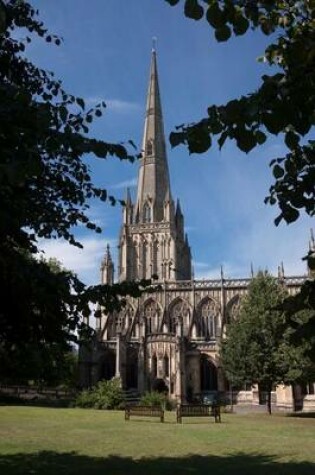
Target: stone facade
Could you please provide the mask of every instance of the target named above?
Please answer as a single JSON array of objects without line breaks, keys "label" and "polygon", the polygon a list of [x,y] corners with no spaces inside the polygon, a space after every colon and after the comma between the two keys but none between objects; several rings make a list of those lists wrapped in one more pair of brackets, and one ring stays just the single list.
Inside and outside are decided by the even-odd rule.
[{"label": "stone facade", "polygon": [[[190,246],[184,231],[184,219],[179,200],[175,206],[172,196],[166,152],[155,50],[152,55],[142,150],[143,152],[139,170],[136,202],[134,204],[128,190],[119,241],[119,281],[148,278],[155,274],[158,278],[159,290],[153,294],[144,294],[138,299],[129,298],[126,307],[120,312],[102,315],[97,322],[97,338],[91,351],[85,353],[82,362],[82,380],[84,384],[90,385],[101,379],[108,379],[119,376],[125,389],[132,388],[142,393],[153,388],[157,381],[163,381],[171,398],[180,401],[187,401],[203,393],[214,392],[229,393],[230,388],[224,378],[219,358],[220,340],[224,338],[226,325],[237,313],[241,299],[246,293],[251,279],[226,279],[222,273],[218,280],[194,280],[192,276]],[[101,279],[103,283],[114,283],[114,266],[108,249],[101,265]],[[287,288],[290,294],[294,294],[305,280],[305,276],[289,277],[284,276],[283,268],[279,268],[278,278]],[[291,409],[293,402],[290,387],[279,388],[279,405]],[[239,403],[258,402],[257,391],[240,391],[234,398]]]}]

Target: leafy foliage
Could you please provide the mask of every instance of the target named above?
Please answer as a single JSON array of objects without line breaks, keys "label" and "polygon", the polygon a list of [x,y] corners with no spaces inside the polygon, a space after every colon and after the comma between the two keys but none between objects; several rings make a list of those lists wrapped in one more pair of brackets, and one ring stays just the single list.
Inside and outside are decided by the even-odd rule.
[{"label": "leafy foliage", "polygon": [[88,390],[83,390],[77,397],[75,401],[75,406],[83,408],[106,409],[120,409],[124,401],[123,393],[121,387],[121,382],[119,378],[114,378],[109,381],[101,381],[94,387]]},{"label": "leafy foliage", "polygon": [[91,153],[103,159],[113,155],[123,160],[134,160],[122,145],[108,143],[88,138],[89,124],[102,113],[106,103],[100,103],[93,109],[86,110],[84,100],[67,93],[62,87],[61,81],[54,78],[54,74],[40,69],[28,61],[25,55],[27,45],[31,40],[30,35],[23,39],[16,39],[16,29],[21,28],[26,29],[29,34],[36,34],[42,37],[48,42],[59,44],[61,40],[48,33],[41,22],[37,20],[35,10],[26,2],[7,1],[1,3],[1,14],[5,18],[6,28],[0,39],[0,101],[1,105],[0,126],[2,132],[0,138],[1,155],[0,184],[2,211],[0,232],[6,236],[10,234],[17,244],[35,245],[37,237],[46,238],[61,237],[80,247],[72,232],[73,225],[81,224],[98,232],[102,231],[87,217],[88,201],[93,197],[115,204],[115,198],[107,195],[106,190],[95,187],[91,181],[88,167],[81,158],[85,154]]},{"label": "leafy foliage", "polygon": [[286,296],[285,290],[277,284],[276,280],[267,274],[259,273],[252,281],[249,287],[248,292],[242,303],[238,319],[230,323],[228,327],[226,340],[222,342],[221,351],[222,364],[229,381],[235,386],[245,383],[256,384],[269,395],[268,401],[269,411],[271,410],[270,396],[272,385],[280,383],[292,383],[300,380],[308,376],[308,371],[312,366],[304,345],[294,345],[291,340],[292,330],[288,325],[285,315],[280,308]]},{"label": "leafy foliage", "polygon": [[[203,153],[211,147],[213,137],[217,135],[217,143],[221,149],[227,139],[234,140],[238,148],[246,153],[265,142],[269,135],[282,135],[289,152],[285,157],[273,159],[271,163],[275,182],[270,189],[270,194],[265,201],[272,205],[279,203],[280,213],[275,222],[277,226],[282,219],[289,223],[297,220],[302,209],[312,217],[315,213],[315,142],[310,140],[302,145],[302,139],[310,132],[315,120],[315,31],[314,27],[315,5],[314,0],[289,1],[264,0],[260,1],[244,0],[184,0],[184,12],[187,17],[196,20],[204,19],[215,32],[216,39],[220,42],[226,41],[233,36],[245,35],[248,29],[260,29],[265,35],[278,34],[272,36],[272,41],[266,49],[262,60],[272,66],[276,66],[277,73],[263,76],[261,85],[258,90],[219,106],[213,105],[208,108],[207,116],[197,123],[179,126],[170,136],[171,145],[186,144],[191,153]],[[164,0],[174,7],[181,0]]]},{"label": "leafy foliage", "polygon": [[160,406],[164,409],[167,410],[171,410],[172,408],[172,404],[171,402],[165,393],[163,393],[156,391],[150,391],[152,392],[147,392],[141,397],[140,402],[141,405],[152,406]]},{"label": "leafy foliage", "polygon": [[103,113],[105,106],[103,102],[91,109],[87,109],[84,100],[65,91],[60,80],[56,79],[53,73],[41,69],[27,60],[27,48],[33,37],[38,36],[48,43],[59,46],[62,40],[48,32],[38,17],[38,13],[27,1],[0,0],[0,225],[0,287],[3,295],[0,311],[0,377],[43,379],[54,362],[58,366],[62,355],[68,351],[70,342],[91,334],[86,325],[90,310],[89,303],[97,303],[109,311],[124,304],[124,298],[128,293],[138,297],[149,281],[111,286],[87,287],[74,275],[64,270],[56,272],[46,263],[35,259],[39,238],[61,238],[78,247],[83,247],[75,238],[73,230],[79,224],[98,233],[102,230],[91,221],[87,213],[91,199],[99,199],[113,205],[117,202],[115,197],[108,195],[106,190],[96,187],[91,180],[87,157],[91,155],[102,160],[111,157],[132,161],[137,157],[130,154],[125,146],[97,140],[88,136],[90,124]]},{"label": "leafy foliage", "polygon": [[[284,302],[282,306],[286,316],[286,320],[291,330],[290,335],[290,340],[294,346],[303,346],[306,355],[309,357],[313,364],[311,369],[314,374],[315,368],[315,286],[315,281],[314,280],[307,280],[302,287],[300,292],[297,295],[288,297]],[[309,379],[315,378],[315,374],[309,376]]]}]

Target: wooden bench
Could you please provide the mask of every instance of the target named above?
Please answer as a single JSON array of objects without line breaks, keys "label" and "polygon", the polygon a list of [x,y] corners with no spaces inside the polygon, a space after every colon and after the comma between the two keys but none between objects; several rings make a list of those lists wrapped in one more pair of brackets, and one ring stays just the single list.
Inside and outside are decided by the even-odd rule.
[{"label": "wooden bench", "polygon": [[164,410],[159,406],[152,406],[134,405],[130,405],[125,407],[125,420],[129,420],[131,415],[132,416],[157,417],[161,418],[160,419],[160,422],[164,422]]},{"label": "wooden bench", "polygon": [[182,417],[214,417],[216,423],[221,422],[220,405],[214,404],[209,405],[203,404],[182,404],[177,406],[176,414],[178,423],[182,423]]}]

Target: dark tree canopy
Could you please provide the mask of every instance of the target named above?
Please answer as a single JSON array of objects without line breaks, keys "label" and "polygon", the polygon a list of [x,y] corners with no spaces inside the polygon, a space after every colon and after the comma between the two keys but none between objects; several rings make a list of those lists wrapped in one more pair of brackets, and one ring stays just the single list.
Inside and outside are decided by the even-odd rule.
[{"label": "dark tree canopy", "polygon": [[[101,159],[112,157],[132,161],[137,157],[129,154],[126,146],[93,139],[89,135],[89,126],[94,119],[101,116],[105,106],[104,102],[87,111],[83,99],[74,96],[63,89],[61,81],[55,78],[53,73],[42,70],[27,59],[27,47],[34,36],[38,36],[48,43],[61,44],[61,39],[48,32],[29,1],[0,0],[0,287],[2,296],[0,310],[0,377],[32,377],[39,379],[47,373],[46,369],[69,349],[69,342],[77,340],[77,332],[86,330],[85,319],[90,313],[89,302],[97,303],[108,310],[122,307],[126,295],[140,296],[141,291],[149,282],[115,284],[111,286],[99,286],[87,288],[76,276],[65,270],[56,271],[50,264],[36,258],[38,238],[61,238],[76,246],[82,247],[73,234],[76,225],[82,224],[92,231],[101,232],[100,228],[88,218],[87,211],[91,199],[100,199],[114,205],[116,200],[103,189],[96,187],[91,180],[87,158],[88,154]],[[27,373],[33,366],[33,374]]]},{"label": "dark tree canopy", "polygon": [[[88,166],[83,156],[90,153],[102,159],[115,156],[123,160],[134,160],[123,145],[107,143],[88,137],[89,125],[95,118],[102,115],[105,104],[101,103],[93,109],[86,110],[84,100],[68,93],[63,89],[61,81],[56,79],[53,73],[39,69],[27,59],[27,45],[36,34],[48,42],[60,43],[60,39],[50,34],[38,19],[37,14],[28,2],[12,1],[0,2],[0,7],[3,29],[0,39],[0,136],[1,158],[0,182],[1,216],[1,236],[10,234],[19,243],[29,246],[36,243],[36,238],[62,237],[71,243],[80,246],[73,234],[73,227],[80,223],[97,232],[102,231],[89,218],[86,213],[90,199],[97,198],[115,204],[115,198],[107,195],[106,190],[95,187],[91,180]],[[22,39],[16,39],[17,33],[21,29],[27,35]]]},{"label": "dark tree canopy", "polygon": [[281,211],[275,221],[277,225],[282,219],[289,223],[298,219],[301,209],[311,216],[315,215],[315,141],[307,138],[315,122],[315,26],[315,0],[294,1],[290,0],[279,1],[275,0],[165,0],[171,5],[184,4],[184,13],[189,19],[206,21],[214,31],[215,37],[218,42],[228,41],[232,36],[244,35],[250,29],[259,29],[266,35],[270,35],[271,41],[262,58],[269,66],[274,66],[269,73],[262,76],[259,89],[239,98],[234,99],[223,105],[209,105],[206,116],[197,123],[180,126],[170,136],[171,145],[186,144],[191,153],[203,153],[210,148],[215,137],[221,149],[227,139],[235,141],[238,148],[247,153],[267,140],[270,135],[280,135],[289,151],[284,157],[269,157],[275,182],[270,189],[270,195],[264,200],[271,205],[278,204]]}]

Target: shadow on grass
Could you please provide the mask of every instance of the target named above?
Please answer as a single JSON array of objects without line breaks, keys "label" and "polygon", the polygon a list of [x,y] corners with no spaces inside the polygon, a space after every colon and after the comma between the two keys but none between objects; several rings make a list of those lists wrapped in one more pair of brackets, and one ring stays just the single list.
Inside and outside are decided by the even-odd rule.
[{"label": "shadow on grass", "polygon": [[110,456],[105,458],[80,455],[74,452],[66,453],[59,453],[51,451],[43,451],[35,454],[16,454],[0,456],[0,473],[7,475],[24,475],[28,474],[61,475],[71,474],[82,475],[155,475],[159,474],[168,475],[194,475],[210,473],[217,475],[253,475],[280,475],[313,475],[315,471],[315,464],[307,462],[276,462],[276,456],[238,453],[223,457],[193,455],[180,458],[168,457],[145,458],[137,460],[128,457]]},{"label": "shadow on grass", "polygon": [[56,408],[65,408],[73,406],[73,399],[65,398],[52,399],[48,398],[40,398],[36,396],[26,399],[20,398],[15,396],[7,395],[0,394],[0,406],[22,406]]},{"label": "shadow on grass", "polygon": [[287,417],[302,418],[315,418],[315,412],[294,412],[296,413],[291,413],[287,414]]}]

